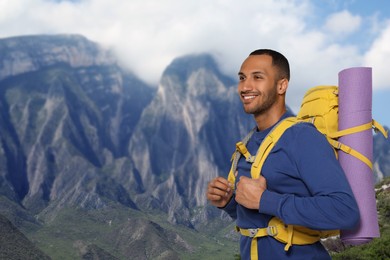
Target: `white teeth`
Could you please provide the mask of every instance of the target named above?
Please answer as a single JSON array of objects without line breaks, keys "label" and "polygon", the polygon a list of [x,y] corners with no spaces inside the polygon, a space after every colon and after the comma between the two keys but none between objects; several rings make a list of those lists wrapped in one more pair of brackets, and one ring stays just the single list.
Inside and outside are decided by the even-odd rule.
[{"label": "white teeth", "polygon": [[255,98],[255,96],[244,96],[243,98],[246,100]]}]

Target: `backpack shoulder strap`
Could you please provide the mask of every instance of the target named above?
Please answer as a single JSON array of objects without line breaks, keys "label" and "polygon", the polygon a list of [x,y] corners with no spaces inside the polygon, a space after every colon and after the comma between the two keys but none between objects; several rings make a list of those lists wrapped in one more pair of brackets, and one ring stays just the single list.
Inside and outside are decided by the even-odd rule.
[{"label": "backpack shoulder strap", "polygon": [[251,178],[258,178],[261,173],[261,169],[268,155],[286,129],[299,122],[296,117],[288,117],[275,125],[264,139],[259,147],[257,152],[255,156],[250,155],[245,148],[246,145],[256,128],[255,128],[240,142],[238,142],[236,146],[237,148],[233,155],[231,160],[232,164],[228,176],[228,180],[232,187],[234,188],[236,178],[236,174],[237,164],[240,157],[244,155],[248,161],[252,163],[251,172]]},{"label": "backpack shoulder strap", "polygon": [[293,125],[299,121],[294,117],[288,117],[277,124],[264,139],[259,147],[254,161],[251,168],[251,177],[254,179],[258,178],[261,174],[261,170],[264,163],[267,157],[272,149],[286,130]]},{"label": "backpack shoulder strap", "polygon": [[[232,156],[231,161],[231,167],[228,176],[228,180],[234,190],[235,187],[234,187],[236,176],[236,174],[237,164],[242,154],[241,155],[240,146],[242,150],[244,146],[246,149],[246,145],[253,134],[256,131],[257,127],[254,127],[244,138],[244,139],[236,144],[236,149]],[[245,154],[243,155],[248,157],[251,156],[248,151],[248,154]]]}]

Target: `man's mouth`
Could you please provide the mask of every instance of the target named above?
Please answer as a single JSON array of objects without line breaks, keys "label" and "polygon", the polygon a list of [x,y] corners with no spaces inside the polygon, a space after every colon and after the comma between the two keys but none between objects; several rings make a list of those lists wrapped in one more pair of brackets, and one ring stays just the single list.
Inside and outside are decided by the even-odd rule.
[{"label": "man's mouth", "polygon": [[246,96],[243,95],[243,99],[246,100],[250,100],[255,98],[257,96],[252,95]]},{"label": "man's mouth", "polygon": [[241,96],[244,101],[248,101],[252,100],[258,96],[257,94],[253,93],[243,93],[245,92],[241,93]]}]

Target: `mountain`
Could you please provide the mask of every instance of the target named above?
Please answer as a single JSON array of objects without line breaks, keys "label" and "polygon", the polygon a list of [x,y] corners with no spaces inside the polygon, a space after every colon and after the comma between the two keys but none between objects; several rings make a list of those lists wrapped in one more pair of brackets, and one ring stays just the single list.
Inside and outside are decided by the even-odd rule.
[{"label": "mountain", "polygon": [[10,38],[0,40],[0,52],[2,56],[0,67],[0,211],[33,239],[40,240],[33,234],[58,220],[68,209],[79,208],[86,210],[106,210],[116,207],[154,214],[163,214],[170,224],[181,224],[187,227],[200,229],[216,218],[229,223],[229,219],[218,210],[207,206],[204,194],[208,179],[227,173],[230,158],[236,140],[247,132],[253,123],[251,118],[244,114],[237,98],[234,80],[221,74],[211,56],[206,54],[192,55],[176,59],[165,71],[158,86],[150,86],[140,80],[130,71],[120,67],[109,51],[79,35],[57,35],[53,36],[26,36]]},{"label": "mountain", "polygon": [[[243,137],[254,125],[252,117],[244,113],[236,92],[236,80],[222,74],[212,56],[208,54],[189,55],[177,58],[165,69],[157,86],[151,86],[141,80],[128,69],[120,66],[111,52],[80,35],[37,35],[0,39],[0,212],[47,254],[56,259],[92,258],[119,259],[149,259],[156,256],[160,259],[223,257],[230,257],[236,249],[237,236],[232,230],[230,217],[206,203],[205,192],[208,181],[219,175],[226,175],[230,166],[230,160],[236,141]],[[389,141],[375,135],[375,171],[379,179],[389,175]]]},{"label": "mountain", "polygon": [[169,213],[169,218],[172,223],[182,223],[193,226],[204,222],[206,216],[193,211],[197,208],[206,205],[205,190],[209,179],[228,172],[229,160],[234,148],[235,141],[250,129],[251,118],[244,114],[236,96],[234,81],[224,76],[219,72],[213,59],[208,55],[198,55],[179,58],[173,61],[164,72],[155,97],[145,109],[135,130],[129,146],[129,154],[133,159],[135,167],[140,173],[139,186],[146,191],[137,196],[136,202],[144,208],[152,208],[159,207]]},{"label": "mountain", "polygon": [[31,242],[27,239],[25,235],[18,230],[8,219],[1,215],[0,216],[0,234],[1,232],[0,241],[0,259],[32,259],[40,260],[51,259],[46,255],[40,250]]},{"label": "mountain", "polygon": [[127,206],[137,208],[122,185],[102,170],[116,158],[126,157],[127,151],[122,145],[128,142],[138,121],[143,108],[152,98],[154,90],[143,83],[130,73],[124,71],[115,64],[107,53],[97,48],[95,44],[80,36],[53,36],[12,38],[1,41],[0,53],[4,53],[0,70],[3,78],[0,89],[1,122],[1,141],[0,151],[3,162],[0,174],[2,191],[8,198],[22,204],[25,208],[37,213],[53,203],[96,208],[104,205],[102,197],[117,201]]},{"label": "mountain", "polygon": [[[382,134],[378,134],[374,136],[374,152],[373,156],[374,160],[374,174],[376,182],[378,183],[385,178],[390,176],[390,143],[389,139],[385,139]],[[389,132],[389,128],[385,127],[385,131]]]}]

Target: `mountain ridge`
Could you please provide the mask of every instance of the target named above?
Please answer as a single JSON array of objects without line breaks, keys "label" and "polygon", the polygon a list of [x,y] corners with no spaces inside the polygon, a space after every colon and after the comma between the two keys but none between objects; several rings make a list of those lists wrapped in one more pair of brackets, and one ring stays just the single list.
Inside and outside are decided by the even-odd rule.
[{"label": "mountain ridge", "polygon": [[[68,209],[81,209],[87,212],[102,212],[109,215],[120,209],[132,214],[163,215],[168,224],[149,231],[157,235],[153,241],[145,241],[145,247],[152,246],[164,234],[179,240],[183,247],[176,245],[178,250],[163,246],[156,250],[167,251],[170,256],[178,257],[177,250],[185,251],[189,249],[184,238],[177,233],[167,232],[170,224],[209,234],[220,227],[231,224],[231,219],[221,211],[209,205],[204,194],[209,180],[217,176],[227,174],[236,141],[243,137],[254,126],[253,117],[244,113],[236,92],[235,80],[221,73],[211,54],[192,54],[174,59],[164,72],[157,87],[148,85],[127,69],[120,67],[109,51],[82,36],[74,35],[41,36],[26,36],[0,40],[0,51],[3,55],[0,70],[0,210],[15,224],[33,237],[56,221]],[[374,169],[378,180],[389,175],[390,155],[390,142],[376,135],[374,139]],[[98,252],[105,254],[105,248],[97,249],[91,241],[83,241],[75,244],[86,253]],[[100,229],[100,223],[106,230],[106,220],[101,222],[94,220]],[[127,229],[126,218],[121,218],[122,228]],[[153,220],[144,225],[156,227]],[[73,251],[74,242],[69,244]]]},{"label": "mountain ridge", "polygon": [[0,48],[2,51],[0,57],[0,80],[10,76],[15,76],[25,72],[30,72],[61,62],[68,64],[72,67],[83,67],[95,65],[107,65],[114,64],[115,60],[114,56],[108,51],[90,41],[82,35],[66,34],[58,35],[19,36],[2,39],[0,42]]}]

